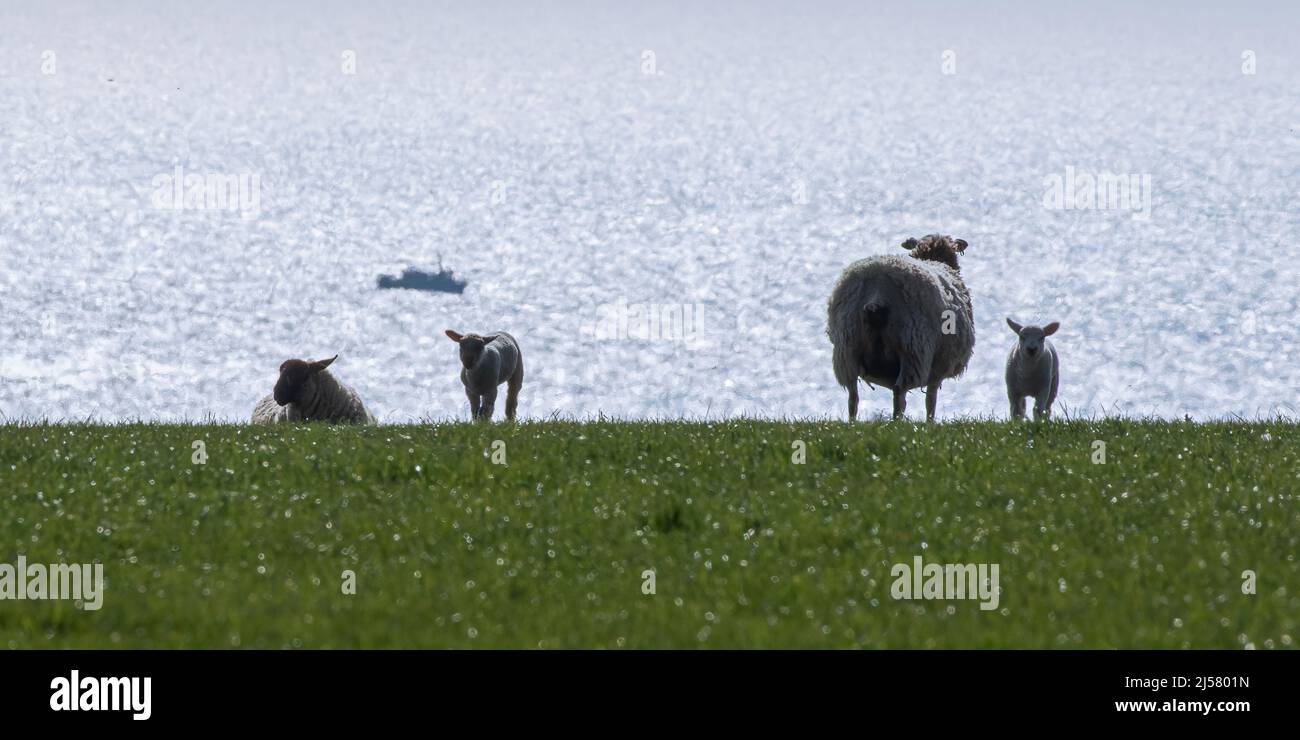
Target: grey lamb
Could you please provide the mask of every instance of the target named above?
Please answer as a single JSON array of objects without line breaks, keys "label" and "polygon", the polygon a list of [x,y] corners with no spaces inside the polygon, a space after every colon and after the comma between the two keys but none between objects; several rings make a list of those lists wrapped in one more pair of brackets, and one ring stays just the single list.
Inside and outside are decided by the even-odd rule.
[{"label": "grey lamb", "polygon": [[281,364],[280,374],[272,395],[261,400],[254,409],[252,420],[254,424],[271,424],[285,422],[323,422],[341,424],[375,424],[376,420],[365,407],[355,390],[341,383],[326,370],[336,359],[338,355],[327,360],[315,361],[292,359]]},{"label": "grey lamb", "polygon": [[969,245],[963,240],[933,233],[921,239],[910,238],[901,244],[910,256],[876,256],[857,261],[845,269],[829,300],[827,333],[833,345],[833,364],[836,380],[849,391],[848,408],[850,420],[856,419],[858,402],[857,379],[884,386],[893,390],[893,418],[904,418],[907,390],[926,387],[926,420],[934,421],[940,382],[964,373],[975,343],[972,301],[960,274],[957,257]]},{"label": "grey lamb", "polygon": [[1012,418],[1025,418],[1025,397],[1035,398],[1034,419],[1050,419],[1052,405],[1057,395],[1059,383],[1059,359],[1053,343],[1046,338],[1058,330],[1060,322],[1052,322],[1043,327],[1033,326],[1023,326],[1007,317],[1007,325],[1019,336],[1009,355],[1006,367],[1006,384]]},{"label": "grey lamb", "polygon": [[505,411],[508,420],[515,420],[518,396],[523,381],[524,371],[521,351],[515,338],[506,332],[498,332],[491,335],[463,334],[447,329],[445,334],[459,345],[459,354],[463,367],[460,376],[470,403],[471,419],[489,421],[493,413],[499,384],[508,383]]}]

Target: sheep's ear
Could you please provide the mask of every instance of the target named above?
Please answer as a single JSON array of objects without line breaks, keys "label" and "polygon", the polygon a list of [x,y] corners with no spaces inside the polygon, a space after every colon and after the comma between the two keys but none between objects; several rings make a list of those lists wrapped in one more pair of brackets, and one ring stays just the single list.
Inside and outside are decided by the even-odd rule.
[{"label": "sheep's ear", "polygon": [[312,363],[311,368],[311,372],[318,372],[327,368],[339,357],[336,354],[333,358],[317,361]]},{"label": "sheep's ear", "polygon": [[1008,317],[1006,321],[1011,330],[1018,335],[1024,327]]},{"label": "sheep's ear", "polygon": [[449,329],[444,332],[451,340],[459,343],[463,339],[463,335],[455,331]]},{"label": "sheep's ear", "polygon": [[916,238],[909,238],[901,244],[903,249],[911,251],[917,247],[919,243]]},{"label": "sheep's ear", "polygon": [[1059,322],[1052,322],[1044,327],[1044,335],[1049,336],[1055,333],[1059,328]]},{"label": "sheep's ear", "polygon": [[955,242],[956,248],[959,253],[964,253],[964,252],[968,245],[968,242],[962,239],[956,239]]},{"label": "sheep's ear", "polygon": [[489,335],[483,337],[484,344],[488,344],[497,339],[499,335]]}]

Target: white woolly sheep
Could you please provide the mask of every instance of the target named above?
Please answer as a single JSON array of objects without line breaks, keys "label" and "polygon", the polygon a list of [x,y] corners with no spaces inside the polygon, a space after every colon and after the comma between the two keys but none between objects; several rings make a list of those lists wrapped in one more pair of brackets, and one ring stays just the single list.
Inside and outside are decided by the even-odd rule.
[{"label": "white woolly sheep", "polygon": [[463,367],[460,376],[469,400],[472,419],[488,421],[493,414],[498,386],[503,382],[508,383],[505,411],[508,420],[514,420],[518,399],[524,376],[522,354],[517,342],[513,336],[505,332],[484,336],[471,333],[464,335],[452,330],[446,330],[445,334],[459,345],[459,354]]},{"label": "white woolly sheep", "polygon": [[858,402],[857,379],[893,389],[893,418],[904,418],[907,391],[925,386],[927,421],[934,421],[940,382],[963,373],[970,359],[975,341],[971,297],[960,275],[957,256],[967,248],[967,241],[936,234],[919,239],[911,238],[901,244],[910,256],[875,256],[855,262],[844,271],[829,300],[827,333],[833,345],[833,366],[837,382],[849,391],[848,407],[850,420],[856,419]]},{"label": "white woolly sheep", "polygon": [[1059,359],[1053,343],[1046,338],[1058,330],[1060,322],[1052,322],[1043,327],[1033,326],[1023,326],[1007,317],[1007,324],[1018,338],[1009,355],[1006,367],[1006,383],[1012,418],[1025,418],[1025,397],[1035,397],[1034,419],[1050,419],[1052,406],[1057,394],[1059,382]]},{"label": "white woolly sheep", "polygon": [[327,360],[315,361],[292,359],[281,364],[280,374],[272,395],[261,400],[254,409],[252,420],[254,424],[271,424],[285,422],[323,422],[339,424],[376,424],[375,418],[365,407],[361,399],[354,389],[341,383],[326,370],[336,359],[338,355]]}]

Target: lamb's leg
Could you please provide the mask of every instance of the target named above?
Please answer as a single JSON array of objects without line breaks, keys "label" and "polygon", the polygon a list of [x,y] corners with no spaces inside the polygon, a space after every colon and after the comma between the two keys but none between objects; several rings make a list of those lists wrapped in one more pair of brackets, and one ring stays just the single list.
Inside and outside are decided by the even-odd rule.
[{"label": "lamb's leg", "polygon": [[1010,397],[1010,413],[1012,419],[1022,419],[1025,415],[1025,397],[1018,397],[1014,395]]},{"label": "lamb's leg", "polygon": [[1048,396],[1046,403],[1046,410],[1049,419],[1051,415],[1051,410],[1058,393],[1059,381],[1059,373],[1054,365],[1052,379]]},{"label": "lamb's leg", "polygon": [[469,403],[471,416],[471,420],[477,419],[479,414],[479,396],[466,386],[465,390]]},{"label": "lamb's leg", "polygon": [[518,397],[518,388],[513,386],[508,386],[505,408],[506,419],[510,421],[515,421]]},{"label": "lamb's leg", "polygon": [[520,358],[516,365],[514,373],[508,380],[507,385],[507,396],[505,410],[507,419],[512,421],[515,419],[519,392],[522,386],[524,372],[522,364],[522,359]]},{"label": "lamb's leg", "polygon": [[491,420],[494,410],[497,393],[497,389],[494,385],[481,395],[480,419],[486,422]]},{"label": "lamb's leg", "polygon": [[927,422],[931,422],[935,421],[937,403],[937,399],[940,383],[936,382],[928,385],[926,392],[926,410]]},{"label": "lamb's leg", "polygon": [[905,418],[906,402],[906,390],[900,387],[893,388],[893,418],[896,420]]},{"label": "lamb's leg", "polygon": [[859,399],[858,394],[857,379],[855,378],[848,390],[849,394],[848,399],[848,413],[850,422],[856,420]]},{"label": "lamb's leg", "polygon": [[1035,421],[1050,418],[1050,407],[1047,400],[1047,393],[1035,397],[1034,415]]}]

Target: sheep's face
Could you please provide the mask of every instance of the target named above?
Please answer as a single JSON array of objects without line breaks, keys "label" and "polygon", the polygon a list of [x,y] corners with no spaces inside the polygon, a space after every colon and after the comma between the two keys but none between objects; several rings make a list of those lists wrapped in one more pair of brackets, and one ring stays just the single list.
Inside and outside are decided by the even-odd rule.
[{"label": "sheep's face", "polygon": [[315,362],[296,359],[288,360],[281,365],[279,377],[274,389],[273,396],[276,403],[281,406],[297,402],[302,398],[304,390],[312,384],[316,375],[335,361],[337,354],[334,358]]},{"label": "sheep's face", "polygon": [[1059,322],[1053,322],[1043,327],[1033,326],[1023,326],[1008,318],[1007,322],[1010,328],[1017,334],[1019,342],[1019,351],[1031,359],[1036,359],[1041,356],[1047,337],[1055,333],[1059,327]]},{"label": "sheep's face", "polygon": [[447,337],[458,343],[461,362],[466,369],[470,369],[476,366],[481,358],[486,347],[490,342],[497,338],[496,335],[488,336],[481,336],[473,333],[463,335],[451,330],[446,330]]},{"label": "sheep's face", "polygon": [[902,243],[902,247],[910,252],[913,258],[923,260],[937,261],[947,265],[954,270],[959,270],[957,255],[963,253],[969,244],[965,240],[953,238],[945,235],[931,234],[920,239],[910,238]]}]

